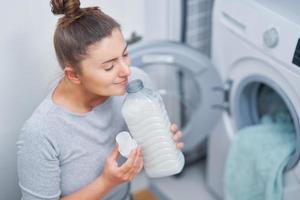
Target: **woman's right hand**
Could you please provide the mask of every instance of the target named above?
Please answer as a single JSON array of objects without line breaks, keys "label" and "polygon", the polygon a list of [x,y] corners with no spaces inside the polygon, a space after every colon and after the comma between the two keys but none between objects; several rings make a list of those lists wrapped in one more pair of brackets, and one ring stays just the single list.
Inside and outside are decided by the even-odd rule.
[{"label": "woman's right hand", "polygon": [[132,150],[125,163],[120,166],[119,167],[117,161],[119,157],[118,145],[116,145],[111,154],[106,160],[104,168],[102,174],[103,179],[110,185],[113,187],[122,183],[130,181],[141,171],[143,167],[143,163],[142,152],[140,147],[135,148],[137,149]]}]

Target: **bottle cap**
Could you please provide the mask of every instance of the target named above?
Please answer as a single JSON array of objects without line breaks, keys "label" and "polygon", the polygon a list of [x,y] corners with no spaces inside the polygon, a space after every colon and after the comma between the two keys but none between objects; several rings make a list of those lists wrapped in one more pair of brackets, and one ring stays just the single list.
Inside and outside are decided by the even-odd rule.
[{"label": "bottle cap", "polygon": [[135,140],[131,137],[129,133],[125,131],[123,131],[119,133],[118,134],[116,137],[116,142],[118,143],[119,147],[119,151],[123,157],[128,157],[131,151],[132,150],[136,148],[137,148],[137,144]]},{"label": "bottle cap", "polygon": [[136,79],[130,82],[129,83],[127,87],[127,92],[130,93],[135,93],[143,89],[144,87],[143,83],[140,79]]}]

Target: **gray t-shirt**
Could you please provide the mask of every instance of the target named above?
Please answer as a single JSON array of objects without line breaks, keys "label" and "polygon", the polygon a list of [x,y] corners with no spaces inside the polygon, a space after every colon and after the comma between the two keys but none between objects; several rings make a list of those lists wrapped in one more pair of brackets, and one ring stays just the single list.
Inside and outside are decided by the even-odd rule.
[{"label": "gray t-shirt", "polygon": [[[115,146],[115,138],[116,134],[123,130],[127,129],[123,118],[121,114],[121,106],[126,96],[115,96],[111,97],[103,103],[95,107],[92,111],[82,114],[73,113],[55,104],[51,98],[53,89],[44,100],[37,108],[29,119],[25,123],[22,128],[17,145],[17,154],[19,185],[21,189],[23,200],[39,200],[44,199],[55,200],[59,199],[63,196],[76,192],[90,183],[100,176],[104,165],[105,160]],[[116,200],[129,199],[129,183],[124,183],[114,188],[104,199]],[[146,81],[146,87],[149,82],[147,75],[140,70],[132,67],[132,74],[129,79],[139,78]]]}]

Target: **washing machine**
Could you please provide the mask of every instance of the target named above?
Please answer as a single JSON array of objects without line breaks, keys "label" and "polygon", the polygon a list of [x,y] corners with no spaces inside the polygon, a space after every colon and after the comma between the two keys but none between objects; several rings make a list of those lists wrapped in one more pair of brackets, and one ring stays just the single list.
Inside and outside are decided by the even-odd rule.
[{"label": "washing machine", "polygon": [[220,199],[224,198],[223,191],[223,186],[224,168],[228,151],[237,131],[247,126],[258,124],[268,105],[260,106],[260,100],[264,91],[271,90],[278,95],[287,107],[293,122],[296,136],[297,147],[284,171],[284,200],[292,200],[300,198],[300,126],[299,122],[300,108],[300,39],[300,16],[298,8],[300,7],[300,1],[294,0],[287,0],[283,1],[277,0],[216,0],[214,5],[213,20],[212,62],[221,76],[221,80],[225,84],[219,91],[226,94],[224,99],[222,116],[211,133],[208,147],[207,183],[211,191]]}]

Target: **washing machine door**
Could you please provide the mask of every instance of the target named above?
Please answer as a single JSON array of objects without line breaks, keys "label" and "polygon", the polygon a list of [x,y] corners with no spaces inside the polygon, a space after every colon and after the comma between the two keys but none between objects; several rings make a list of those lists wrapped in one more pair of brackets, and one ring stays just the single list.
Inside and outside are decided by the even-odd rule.
[{"label": "washing machine door", "polygon": [[221,113],[221,109],[213,109],[219,105],[222,105],[223,99],[223,94],[214,89],[219,88],[222,84],[218,73],[208,58],[191,48],[179,43],[167,42],[151,42],[149,43],[141,43],[135,44],[129,47],[129,52],[131,59],[132,65],[143,69],[151,78],[155,87],[161,95],[165,103],[166,108],[172,123],[176,123],[183,133],[183,141],[185,144],[183,151],[188,152],[193,150],[207,138],[207,136],[212,130]]},{"label": "washing machine door", "polygon": [[[296,144],[300,144],[300,128],[299,103],[298,94],[283,74],[279,73],[281,69],[277,68],[265,61],[258,59],[248,58],[244,58],[237,61],[229,70],[229,78],[232,82],[229,98],[230,106],[229,104],[232,119],[236,131],[249,126],[260,124],[264,116],[270,117],[273,123],[289,123],[293,124],[294,128]],[[300,159],[300,145],[296,145],[296,149],[292,154],[285,170],[293,169],[292,168],[297,165]]]}]

